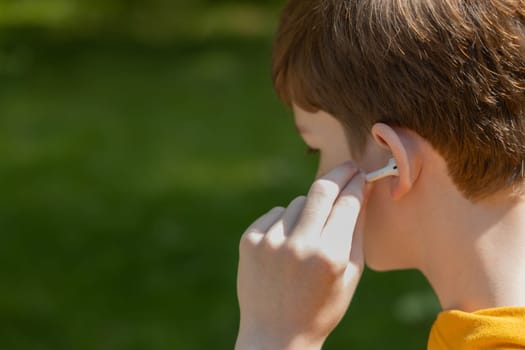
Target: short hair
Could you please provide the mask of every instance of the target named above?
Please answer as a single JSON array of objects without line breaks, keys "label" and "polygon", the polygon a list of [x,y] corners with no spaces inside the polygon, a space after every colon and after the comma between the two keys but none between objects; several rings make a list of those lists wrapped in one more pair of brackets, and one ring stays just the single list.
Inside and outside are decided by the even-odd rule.
[{"label": "short hair", "polygon": [[355,158],[362,154],[373,123],[380,122],[413,130],[427,140],[445,159],[451,179],[466,197],[474,200],[510,187],[520,188],[525,176],[525,0],[289,0],[282,14],[274,44],[272,74],[275,88],[282,100],[289,104],[293,103],[309,111],[325,110],[339,120],[345,129]]}]

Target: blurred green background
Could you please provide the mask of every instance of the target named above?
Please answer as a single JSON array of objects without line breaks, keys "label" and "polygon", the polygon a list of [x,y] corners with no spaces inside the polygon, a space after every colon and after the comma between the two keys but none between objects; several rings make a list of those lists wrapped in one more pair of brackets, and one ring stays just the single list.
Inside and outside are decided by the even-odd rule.
[{"label": "blurred green background", "polygon": [[[283,1],[215,0],[0,0],[0,258],[0,349],[232,349],[239,321],[235,287],[239,237],[250,223],[273,206],[286,205],[297,196],[306,193],[316,171],[316,157],[306,155],[305,146],[295,132],[290,114],[273,93],[270,77],[271,41]],[[366,271],[348,314],[326,344],[325,349],[424,349],[427,336],[439,306],[423,277],[415,272],[377,273]]]}]

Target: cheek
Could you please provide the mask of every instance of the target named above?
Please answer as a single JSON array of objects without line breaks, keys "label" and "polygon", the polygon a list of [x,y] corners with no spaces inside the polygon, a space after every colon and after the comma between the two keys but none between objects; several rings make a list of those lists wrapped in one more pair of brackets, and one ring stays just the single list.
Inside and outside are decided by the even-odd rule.
[{"label": "cheek", "polygon": [[325,147],[320,149],[319,161],[318,170],[316,177],[319,177],[327,173],[342,163],[352,159],[349,149],[344,140],[340,140],[340,142],[333,142],[329,147]]},{"label": "cheek", "polygon": [[319,159],[318,172],[317,170],[316,179],[326,174],[339,165],[351,159],[351,158],[344,150],[340,152],[321,152]]}]

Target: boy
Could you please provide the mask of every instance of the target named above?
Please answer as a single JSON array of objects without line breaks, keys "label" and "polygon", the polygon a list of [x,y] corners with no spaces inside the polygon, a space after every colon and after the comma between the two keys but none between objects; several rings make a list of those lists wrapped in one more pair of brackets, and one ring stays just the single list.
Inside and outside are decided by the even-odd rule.
[{"label": "boy", "polygon": [[[294,109],[296,127],[309,147],[320,151],[320,169],[307,196],[298,197],[285,208],[275,208],[252,224],[241,237],[238,288],[241,317],[236,349],[319,349],[345,313],[362,273],[364,263],[376,270],[419,268],[433,286],[443,309],[431,330],[428,349],[512,349],[525,347],[525,0],[290,0],[285,8],[275,42],[272,74],[279,96]],[[384,166],[391,157],[397,164],[396,174],[368,183],[364,174]]]}]

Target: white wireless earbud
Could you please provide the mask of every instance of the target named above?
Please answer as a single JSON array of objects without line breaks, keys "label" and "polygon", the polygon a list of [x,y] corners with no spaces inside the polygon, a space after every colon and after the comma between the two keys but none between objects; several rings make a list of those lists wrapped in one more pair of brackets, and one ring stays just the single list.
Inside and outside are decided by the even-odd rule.
[{"label": "white wireless earbud", "polygon": [[366,175],[366,181],[369,182],[373,182],[386,177],[391,176],[399,176],[397,165],[394,158],[391,158],[388,163],[385,167],[375,171],[371,172]]}]

